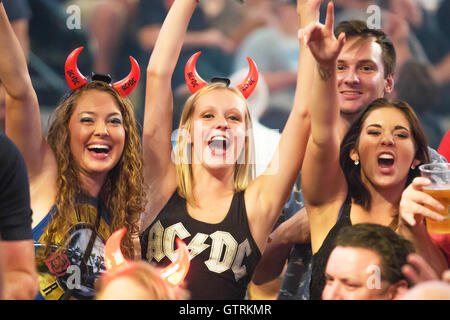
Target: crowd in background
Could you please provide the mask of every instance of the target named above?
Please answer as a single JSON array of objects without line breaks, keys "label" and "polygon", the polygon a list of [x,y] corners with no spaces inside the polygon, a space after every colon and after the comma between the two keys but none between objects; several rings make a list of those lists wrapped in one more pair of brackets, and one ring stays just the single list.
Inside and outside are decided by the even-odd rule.
[{"label": "crowd in background", "polygon": [[[145,69],[168,11],[174,0],[21,0],[3,0],[8,16],[26,56],[32,82],[39,100],[44,134],[47,129],[48,118],[62,96],[68,92],[63,74],[65,57],[74,49],[81,46],[86,47],[78,61],[78,66],[82,72],[89,70],[102,74],[110,74],[114,76],[113,82],[126,76],[130,69],[128,56],[135,56],[141,68],[141,81],[130,96],[138,123],[142,126],[144,119],[144,102],[146,84]],[[258,90],[249,102],[254,123],[257,143],[258,137],[257,125],[282,132],[292,108],[298,77],[297,73],[299,52],[297,8],[295,0],[246,0],[245,4],[232,0],[201,0],[191,19],[178,62],[172,80],[174,97],[173,129],[178,127],[184,103],[190,94],[184,80],[184,66],[193,53],[202,51],[202,63],[198,65],[198,73],[208,81],[213,77],[233,78],[247,70],[247,56],[252,57],[259,68],[261,79]],[[423,125],[430,147],[437,149],[445,134],[450,128],[450,44],[449,24],[445,15],[450,12],[450,1],[390,0],[367,1],[359,0],[335,0],[335,23],[353,18],[377,24],[388,34],[396,49],[395,89],[389,94],[389,98],[405,100],[413,107]],[[4,131],[3,94],[0,89],[0,128]],[[327,1],[323,1],[321,9],[321,22],[324,18]],[[267,290],[278,293],[280,283],[278,282]]]},{"label": "crowd in background", "polygon": [[[62,93],[67,90],[62,73],[65,57],[73,48],[84,46],[89,50],[79,60],[80,70],[92,70],[98,73],[111,74],[119,79],[128,73],[128,55],[136,56],[140,66],[146,66],[160,28],[172,0],[75,0],[71,1],[55,0],[24,1],[23,15],[16,18],[23,26],[18,27],[24,47],[29,53],[29,65],[33,83],[36,89],[45,117],[52,111]],[[267,84],[268,95],[256,102],[266,108],[259,116],[260,122],[270,128],[282,131],[291,107],[294,94],[298,52],[296,6],[288,1],[260,0],[246,0],[244,5],[240,1],[223,0],[201,1],[191,21],[179,61],[173,77],[173,85],[176,89],[174,123],[178,124],[181,107],[188,93],[184,81],[183,69],[188,57],[200,49],[203,53],[199,73],[206,79],[216,76],[228,77],[246,66],[245,56],[252,56],[259,68]],[[376,12],[366,9],[375,3],[381,11],[380,27],[391,37],[397,51],[396,90],[390,96],[408,101],[418,114],[424,126],[431,147],[437,148],[444,134],[450,127],[450,34],[447,16],[450,12],[450,1],[388,0],[369,1],[357,0],[348,1],[336,0],[336,23],[349,18],[377,22]],[[138,119],[142,122],[145,80],[139,84],[140,89],[132,97]]]}]

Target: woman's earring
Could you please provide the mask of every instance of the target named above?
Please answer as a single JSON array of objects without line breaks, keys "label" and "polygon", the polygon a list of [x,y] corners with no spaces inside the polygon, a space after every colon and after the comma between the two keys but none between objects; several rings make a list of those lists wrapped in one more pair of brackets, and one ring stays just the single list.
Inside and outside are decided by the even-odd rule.
[{"label": "woman's earring", "polygon": [[359,165],[359,160],[355,160],[354,163],[355,166]]},{"label": "woman's earring", "polygon": [[415,168],[415,166],[413,165],[411,165],[411,169],[414,170]]}]

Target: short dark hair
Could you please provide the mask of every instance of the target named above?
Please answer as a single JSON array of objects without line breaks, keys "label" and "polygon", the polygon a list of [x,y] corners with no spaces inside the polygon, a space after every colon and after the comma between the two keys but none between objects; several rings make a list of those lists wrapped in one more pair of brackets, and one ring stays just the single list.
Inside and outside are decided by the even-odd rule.
[{"label": "short dark hair", "polygon": [[375,38],[375,42],[379,44],[382,50],[382,55],[384,70],[384,78],[395,71],[396,59],[396,52],[394,46],[388,36],[382,30],[378,29],[372,29],[367,26],[366,22],[359,20],[349,20],[340,22],[335,29],[336,38],[340,33],[344,32],[346,36],[346,40],[355,37],[359,37],[363,39]]},{"label": "short dark hair", "polygon": [[389,283],[393,284],[401,280],[407,280],[401,270],[402,266],[407,264],[407,256],[415,251],[414,247],[412,243],[396,233],[395,231],[388,227],[376,224],[366,223],[343,227],[339,232],[335,242],[336,246],[362,248],[372,250],[380,256],[381,260],[381,276],[383,280],[387,280]]},{"label": "short dark hair", "polygon": [[[339,161],[347,182],[350,196],[354,199],[355,203],[360,205],[369,211],[371,205],[371,199],[370,194],[361,178],[361,171],[360,166],[356,166],[350,156],[350,152],[357,149],[362,128],[363,123],[371,112],[379,108],[391,107],[400,110],[405,116],[411,127],[411,133],[414,140],[416,149],[415,158],[419,160],[422,164],[430,162],[428,151],[428,144],[424,130],[416,114],[410,105],[404,101],[392,101],[385,98],[379,98],[370,103],[368,107],[363,112],[352,124],[343,139],[341,144]],[[406,185],[410,184],[414,178],[420,175],[418,167],[409,170]]]}]

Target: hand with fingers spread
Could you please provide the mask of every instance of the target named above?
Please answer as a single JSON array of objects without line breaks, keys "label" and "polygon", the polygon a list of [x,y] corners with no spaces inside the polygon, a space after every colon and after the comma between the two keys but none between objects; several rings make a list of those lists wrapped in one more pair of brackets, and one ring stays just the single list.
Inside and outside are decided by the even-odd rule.
[{"label": "hand with fingers spread", "polygon": [[308,45],[311,52],[320,66],[329,66],[334,64],[345,42],[345,34],[341,33],[337,40],[334,34],[334,6],[332,2],[329,2],[327,9],[327,13],[325,25],[315,22],[310,23],[306,28],[299,30],[299,39]]},{"label": "hand with fingers spread", "polygon": [[438,212],[444,209],[442,204],[431,196],[422,191],[424,187],[430,184],[430,180],[423,177],[416,177],[413,181],[404,191],[400,203],[399,209],[400,219],[401,217],[400,223],[408,225],[412,227],[419,226],[424,226],[423,221],[425,217],[441,222],[444,218]]}]

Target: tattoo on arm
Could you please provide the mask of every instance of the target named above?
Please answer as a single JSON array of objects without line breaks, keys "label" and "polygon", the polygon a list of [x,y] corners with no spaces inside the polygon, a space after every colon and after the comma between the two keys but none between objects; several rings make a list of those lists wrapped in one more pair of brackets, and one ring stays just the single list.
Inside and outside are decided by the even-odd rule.
[{"label": "tattoo on arm", "polygon": [[330,79],[333,74],[332,72],[332,68],[328,67],[325,67],[321,65],[318,65],[318,70],[320,77],[323,81],[328,81]]}]

